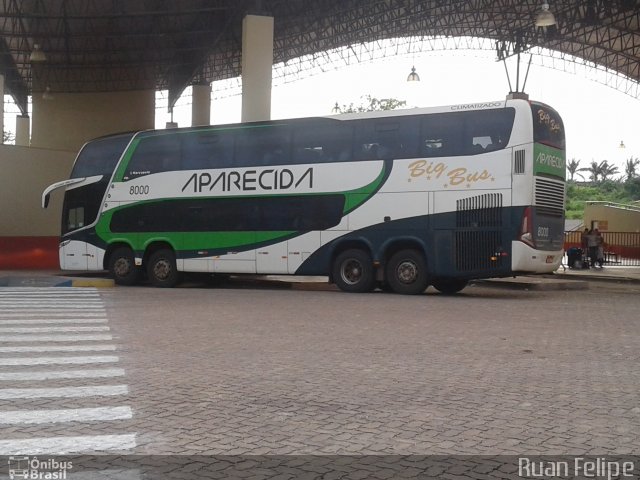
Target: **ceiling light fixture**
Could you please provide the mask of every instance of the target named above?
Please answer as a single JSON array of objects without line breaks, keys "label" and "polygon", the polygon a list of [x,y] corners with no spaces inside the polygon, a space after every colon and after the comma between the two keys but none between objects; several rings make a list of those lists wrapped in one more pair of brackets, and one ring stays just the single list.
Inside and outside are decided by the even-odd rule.
[{"label": "ceiling light fixture", "polygon": [[39,44],[34,44],[33,49],[29,57],[30,62],[35,63],[43,62],[46,61],[46,55],[41,49]]},{"label": "ceiling light fixture", "polygon": [[412,66],[411,72],[408,76],[407,78],[407,82],[413,82],[417,81],[418,82],[420,81],[420,77],[419,76],[416,72],[415,66]]},{"label": "ceiling light fixture", "polygon": [[49,86],[48,85],[42,95],[42,99],[47,100],[53,100],[54,98],[54,97],[51,92],[51,90]]},{"label": "ceiling light fixture", "polygon": [[550,9],[549,4],[545,1],[542,5],[539,13],[537,14],[535,22],[536,27],[549,27],[557,24],[554,16]]}]

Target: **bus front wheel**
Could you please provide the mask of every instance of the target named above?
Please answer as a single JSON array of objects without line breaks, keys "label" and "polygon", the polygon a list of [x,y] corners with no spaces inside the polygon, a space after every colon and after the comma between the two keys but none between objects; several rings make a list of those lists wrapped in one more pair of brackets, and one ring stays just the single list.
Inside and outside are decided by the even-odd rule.
[{"label": "bus front wheel", "polygon": [[386,266],[386,281],[391,289],[396,293],[412,295],[419,294],[425,291],[428,285],[428,278],[425,259],[421,253],[415,250],[408,249],[406,250],[401,250],[393,254]]},{"label": "bus front wheel", "polygon": [[163,248],[151,254],[147,262],[147,274],[149,279],[153,286],[167,288],[174,287],[178,281],[178,274],[175,255],[173,251],[169,249]]},{"label": "bus front wheel", "polygon": [[133,285],[139,280],[139,270],[135,263],[135,259],[133,251],[127,247],[118,247],[109,256],[108,270],[116,284],[127,286]]},{"label": "bus front wheel", "polygon": [[338,287],[345,292],[358,293],[363,293],[372,291],[375,285],[375,277],[372,259],[368,253],[362,250],[356,249],[349,249],[339,254],[336,258],[333,264],[333,280]]}]

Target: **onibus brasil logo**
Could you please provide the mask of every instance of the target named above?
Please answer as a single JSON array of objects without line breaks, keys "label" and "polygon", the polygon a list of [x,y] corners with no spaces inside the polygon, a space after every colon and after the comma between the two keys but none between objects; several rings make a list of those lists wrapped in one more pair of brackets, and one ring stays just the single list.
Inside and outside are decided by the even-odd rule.
[{"label": "onibus brasil logo", "polygon": [[67,471],[73,468],[72,462],[68,461],[61,461],[51,458],[41,460],[36,457],[22,456],[10,456],[8,459],[9,479],[56,480],[63,480],[67,479]]}]

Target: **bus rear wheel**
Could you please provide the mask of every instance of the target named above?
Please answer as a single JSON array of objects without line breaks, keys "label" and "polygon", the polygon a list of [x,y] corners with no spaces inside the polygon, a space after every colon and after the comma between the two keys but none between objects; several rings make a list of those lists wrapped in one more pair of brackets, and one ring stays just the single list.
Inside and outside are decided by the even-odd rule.
[{"label": "bus rear wheel", "polygon": [[386,266],[385,272],[386,276],[386,281],[389,286],[395,293],[411,295],[419,294],[424,292],[428,285],[428,276],[424,256],[416,250],[410,249],[398,251],[391,257]]},{"label": "bus rear wheel", "polygon": [[467,286],[468,280],[450,279],[437,280],[433,285],[436,290],[443,294],[450,295],[455,294],[459,292]]},{"label": "bus rear wheel", "polygon": [[173,287],[178,283],[178,274],[175,255],[171,249],[164,248],[158,250],[151,254],[147,262],[147,274],[150,281],[154,287],[168,288]]},{"label": "bus rear wheel", "polygon": [[133,285],[138,281],[140,272],[139,269],[135,264],[135,259],[133,251],[128,247],[118,247],[109,256],[108,270],[116,284],[127,286]]},{"label": "bus rear wheel", "polygon": [[375,284],[375,277],[372,259],[368,253],[359,249],[349,249],[339,254],[334,261],[332,270],[333,280],[338,287],[345,292],[358,293],[363,293],[373,291]]}]

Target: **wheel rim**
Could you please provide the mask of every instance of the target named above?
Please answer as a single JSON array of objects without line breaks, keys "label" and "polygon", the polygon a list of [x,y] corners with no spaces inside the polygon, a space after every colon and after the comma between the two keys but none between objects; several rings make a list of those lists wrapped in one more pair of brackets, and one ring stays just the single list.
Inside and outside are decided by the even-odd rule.
[{"label": "wheel rim", "polygon": [[363,276],[364,269],[362,263],[355,259],[349,259],[342,263],[341,273],[341,277],[344,282],[349,285],[353,285],[357,284],[362,280]]},{"label": "wheel rim", "polygon": [[131,270],[131,263],[129,259],[123,257],[119,257],[114,263],[113,269],[115,276],[120,277],[125,277],[130,274]]},{"label": "wheel rim", "polygon": [[403,284],[410,284],[414,283],[417,279],[419,274],[418,267],[413,261],[406,260],[399,263],[396,269],[396,276],[399,282]]},{"label": "wheel rim", "polygon": [[172,266],[170,261],[166,259],[160,259],[154,264],[153,271],[155,277],[159,280],[166,280],[171,274],[172,270]]}]

